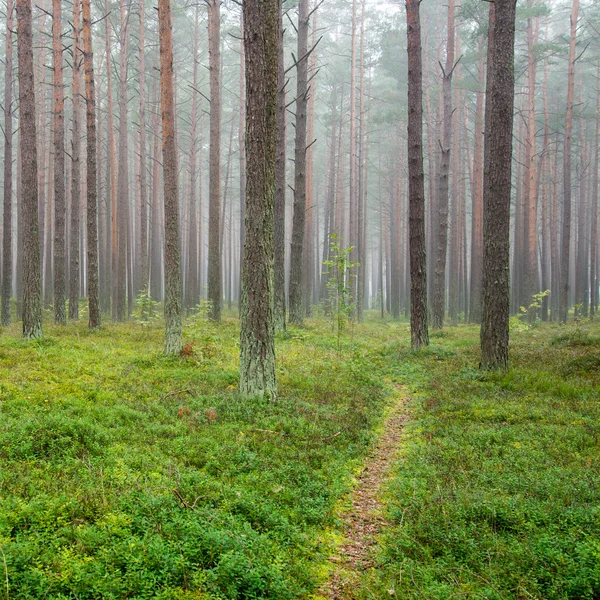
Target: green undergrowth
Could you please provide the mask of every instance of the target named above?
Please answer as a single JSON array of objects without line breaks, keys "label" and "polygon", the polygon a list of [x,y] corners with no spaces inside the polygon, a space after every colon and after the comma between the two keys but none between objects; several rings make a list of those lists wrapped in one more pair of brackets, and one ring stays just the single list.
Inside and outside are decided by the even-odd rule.
[{"label": "green undergrowth", "polygon": [[391,525],[382,537],[376,568],[364,574],[359,597],[422,599],[478,598],[494,600],[519,599],[600,599],[600,326],[587,323],[562,327],[546,325],[512,335],[510,373],[502,374],[481,373],[478,369],[478,328],[463,326],[445,329],[444,335],[433,336],[431,347],[414,355],[400,348],[397,357],[398,371],[404,373],[412,391],[411,418],[394,474],[384,496]]},{"label": "green undergrowth", "polygon": [[198,318],[184,324],[185,356],[174,358],[162,356],[162,322],[107,324],[101,331],[89,332],[84,323],[61,328],[46,324],[44,340],[30,343],[19,339],[17,326],[4,331],[0,340],[0,599],[177,599],[298,598],[315,590],[318,571],[330,551],[321,532],[335,526],[335,504],[350,489],[352,473],[368,451],[389,399],[388,377],[393,380],[400,337],[407,343],[407,326],[388,322],[348,328],[340,344],[326,321],[310,321],[304,329],[290,330],[277,338],[279,397],[276,402],[242,400],[236,395],[239,345],[238,321],[230,316],[219,326]]}]

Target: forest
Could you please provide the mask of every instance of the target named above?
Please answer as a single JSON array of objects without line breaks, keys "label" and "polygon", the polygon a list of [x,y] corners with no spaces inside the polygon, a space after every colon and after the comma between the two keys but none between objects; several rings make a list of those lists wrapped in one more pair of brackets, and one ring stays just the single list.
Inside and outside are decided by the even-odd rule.
[{"label": "forest", "polygon": [[600,3],[595,0],[108,0],[5,0],[0,6],[0,123],[2,130],[0,268],[0,600],[282,600],[485,599],[592,600],[600,598],[600,250],[598,227],[600,160]]}]

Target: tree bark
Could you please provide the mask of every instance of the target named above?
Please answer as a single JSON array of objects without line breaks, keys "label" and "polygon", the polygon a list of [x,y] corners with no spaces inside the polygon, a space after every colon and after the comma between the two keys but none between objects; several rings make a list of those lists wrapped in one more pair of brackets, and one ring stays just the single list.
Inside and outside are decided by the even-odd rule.
[{"label": "tree bark", "polygon": [[489,369],[508,369],[509,315],[509,241],[514,91],[514,48],[516,0],[496,0],[490,7],[490,28],[488,36],[488,55],[484,155],[484,211],[483,218],[484,232],[483,277],[483,309],[481,333],[481,367]]},{"label": "tree bark", "polygon": [[139,91],[139,130],[140,192],[140,249],[141,281],[139,291],[148,293],[149,272],[148,267],[148,190],[146,172],[146,125],[145,96],[146,92],[145,73],[145,0],[140,0],[139,5]]},{"label": "tree bark", "polygon": [[275,331],[280,332],[285,330],[286,322],[285,256],[286,180],[286,87],[283,42],[284,33],[282,23],[283,7],[281,4],[279,8],[278,53],[278,74],[277,137],[275,185],[274,228],[274,325]]},{"label": "tree bark", "polygon": [[273,316],[273,266],[274,254],[273,241],[276,147],[277,139],[279,0],[245,0],[243,9],[246,70],[246,157],[247,161],[245,239],[244,263],[242,270],[242,294],[240,360],[240,394],[244,397],[266,397],[274,400],[276,393],[275,358]]},{"label": "tree bark", "polygon": [[165,256],[165,300],[164,304],[165,324],[165,353],[178,355],[182,348],[182,330],[180,314],[181,301],[180,296],[179,216],[177,155],[175,136],[174,96],[173,83],[173,55],[172,32],[170,0],[159,0],[158,9],[159,26],[162,135],[165,236],[164,252]]},{"label": "tree bark", "polygon": [[209,186],[208,277],[208,297],[210,304],[210,318],[217,323],[221,321],[222,287],[221,242],[220,238],[221,224],[221,174],[220,170],[221,154],[221,71],[220,48],[220,0],[209,0],[208,5],[209,60],[210,78],[210,130],[209,153]]},{"label": "tree bark", "polygon": [[409,241],[411,288],[410,293],[411,311],[410,315],[411,329],[411,347],[416,350],[429,344],[427,316],[427,278],[425,224],[425,202],[422,129],[423,125],[422,72],[420,15],[419,14],[420,2],[416,0],[406,0],[407,24],[408,78],[408,159],[409,179],[408,183],[409,195]]},{"label": "tree bark", "polygon": [[289,321],[297,325],[302,325],[304,313],[303,308],[303,260],[306,212],[306,172],[307,106],[309,91],[307,75],[309,14],[308,7],[308,0],[298,0],[298,11],[297,75],[295,140],[294,163],[295,167],[294,184],[294,200],[291,251],[289,290]]},{"label": "tree bark", "polygon": [[89,325],[91,329],[101,328],[101,316],[99,295],[98,252],[97,192],[96,149],[96,126],[95,85],[93,63],[92,28],[90,0],[82,0],[83,42],[84,65],[85,70],[86,112],[87,147],[87,183],[86,187],[87,199],[87,288],[89,312]]},{"label": "tree bark", "polygon": [[23,336],[27,339],[37,339],[42,337],[41,282],[40,248],[38,214],[38,185],[35,110],[35,93],[33,63],[32,9],[30,0],[17,0],[16,6],[18,30],[19,106],[20,126],[21,182],[23,225]]},{"label": "tree bark", "polygon": [[7,0],[6,11],[6,42],[5,65],[4,116],[4,135],[5,139],[4,152],[3,244],[2,273],[2,295],[1,320],[2,326],[9,326],[11,322],[10,302],[12,293],[13,257],[12,248],[12,224],[13,178],[12,172],[13,150],[12,140],[13,132],[12,114],[13,106],[13,90],[12,86],[13,70],[13,0]]}]

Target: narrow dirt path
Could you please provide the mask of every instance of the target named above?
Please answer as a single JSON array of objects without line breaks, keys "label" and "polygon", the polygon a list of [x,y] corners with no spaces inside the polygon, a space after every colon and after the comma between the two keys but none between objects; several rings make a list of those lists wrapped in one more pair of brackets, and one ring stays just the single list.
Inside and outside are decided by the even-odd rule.
[{"label": "narrow dirt path", "polygon": [[352,493],[352,506],[343,517],[346,526],[344,543],[339,547],[336,554],[330,560],[336,564],[328,581],[320,590],[320,597],[332,600],[351,600],[355,597],[354,592],[362,571],[372,567],[374,545],[377,541],[377,537],[386,523],[382,515],[383,506],[379,496],[383,484],[386,480],[397,455],[401,442],[404,423],[407,419],[406,404],[407,391],[401,386],[397,386],[395,403],[385,421],[382,432],[359,477],[358,485]]}]

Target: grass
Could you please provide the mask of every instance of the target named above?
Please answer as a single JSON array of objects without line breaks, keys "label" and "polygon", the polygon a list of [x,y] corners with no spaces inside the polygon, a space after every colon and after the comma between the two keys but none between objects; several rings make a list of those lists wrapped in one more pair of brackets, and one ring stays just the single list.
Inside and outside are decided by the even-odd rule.
[{"label": "grass", "polygon": [[350,487],[352,474],[371,444],[389,394],[383,378],[390,359],[382,349],[398,334],[398,326],[356,327],[354,340],[346,336],[341,354],[326,322],[311,322],[305,330],[291,330],[277,340],[280,396],[276,403],[242,401],[236,394],[238,371],[238,323],[230,316],[220,326],[191,318],[184,326],[188,357],[168,358],[162,355],[162,323],[107,325],[100,332],[89,332],[84,323],[63,328],[46,325],[46,338],[38,342],[22,342],[15,326],[0,338],[0,599],[87,599],[158,598],[162,599],[297,598],[315,589],[321,567],[330,551],[322,532],[335,526],[335,505]]},{"label": "grass", "polygon": [[433,337],[431,348],[415,355],[401,352],[398,361],[413,374],[406,377],[413,387],[412,421],[407,430],[406,442],[386,493],[391,526],[384,535],[377,569],[364,575],[361,595],[365,598],[483,598],[492,600],[513,599],[591,599],[600,597],[600,374],[600,326],[587,324],[560,328],[549,325],[512,335],[511,372],[503,375],[481,373],[474,368],[478,358],[478,330],[471,327],[448,328],[443,336]]},{"label": "grass", "polygon": [[290,330],[277,338],[279,397],[275,403],[241,401],[237,395],[238,323],[231,315],[220,326],[189,318],[184,327],[187,357],[169,358],[162,356],[162,323],[107,325],[99,332],[89,332],[85,324],[46,328],[44,341],[23,343],[15,326],[0,337],[0,600],[154,598],[176,600],[309,598],[324,576],[341,505],[382,421],[392,382],[410,388],[412,417],[393,479],[385,490],[390,526],[383,537],[376,570],[365,573],[356,595],[366,598],[600,598],[600,326],[558,328],[550,325],[513,334],[512,369],[506,376],[478,372],[478,329],[461,325],[433,336],[430,348],[410,354],[408,324],[375,319],[346,331],[340,346],[325,320],[308,321],[307,328]]}]

